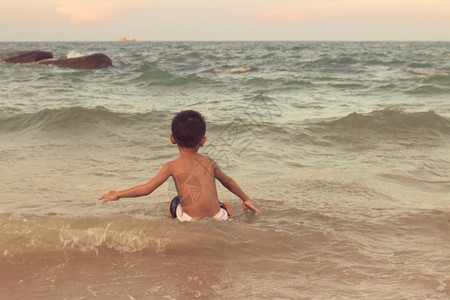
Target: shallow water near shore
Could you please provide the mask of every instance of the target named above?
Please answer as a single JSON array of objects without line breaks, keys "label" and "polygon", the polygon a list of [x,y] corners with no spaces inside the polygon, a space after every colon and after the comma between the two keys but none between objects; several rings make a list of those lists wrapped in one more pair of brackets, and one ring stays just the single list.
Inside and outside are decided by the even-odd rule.
[{"label": "shallow water near shore", "polygon": [[[14,299],[50,298],[59,299],[115,298],[120,299],[444,299],[450,298],[450,100],[450,43],[429,43],[195,42],[78,43],[0,43],[0,52],[18,49],[43,49],[61,57],[101,52],[111,57],[114,67],[98,70],[75,70],[46,66],[0,64],[0,266],[0,298]],[[239,200],[220,185],[218,198],[229,203],[234,214],[228,222],[206,220],[183,224],[168,218],[168,204],[175,192],[170,180],[147,198],[125,199],[100,206],[95,199],[110,189],[121,189],[148,181],[166,161],[176,158],[179,153],[169,140],[171,117],[181,109],[196,109],[206,117],[208,142],[199,151],[214,158],[224,171],[239,183],[263,214],[259,216],[243,213]]]}]

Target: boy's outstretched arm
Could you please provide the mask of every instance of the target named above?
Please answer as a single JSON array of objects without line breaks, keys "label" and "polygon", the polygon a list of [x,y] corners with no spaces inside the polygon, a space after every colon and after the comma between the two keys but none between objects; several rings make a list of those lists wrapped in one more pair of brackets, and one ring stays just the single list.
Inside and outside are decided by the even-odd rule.
[{"label": "boy's outstretched arm", "polygon": [[225,187],[234,194],[240,198],[243,202],[243,208],[245,212],[249,209],[259,214],[261,214],[261,212],[254,205],[251,201],[249,197],[239,186],[232,178],[227,175],[222,171],[220,169],[217,165],[218,164],[214,164],[214,168],[215,178],[219,180],[224,187]]},{"label": "boy's outstretched arm", "polygon": [[153,178],[148,182],[144,184],[133,187],[128,189],[117,191],[110,191],[97,199],[102,200],[101,204],[111,201],[115,201],[121,198],[138,197],[147,195],[151,193],[163,183],[166,181],[171,174],[168,164],[165,164],[154,178]]}]

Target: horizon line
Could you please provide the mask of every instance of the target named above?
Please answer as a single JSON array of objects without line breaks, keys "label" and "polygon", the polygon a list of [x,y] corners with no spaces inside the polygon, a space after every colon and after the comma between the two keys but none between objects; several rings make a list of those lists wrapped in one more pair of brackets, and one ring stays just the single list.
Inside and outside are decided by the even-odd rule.
[{"label": "horizon line", "polygon": [[0,41],[0,43],[19,42],[17,43],[38,42],[112,42],[123,43],[127,44],[146,42],[450,42],[450,40],[387,40],[326,40],[277,40],[242,40],[147,40],[125,41],[121,41],[117,40],[14,40]]}]

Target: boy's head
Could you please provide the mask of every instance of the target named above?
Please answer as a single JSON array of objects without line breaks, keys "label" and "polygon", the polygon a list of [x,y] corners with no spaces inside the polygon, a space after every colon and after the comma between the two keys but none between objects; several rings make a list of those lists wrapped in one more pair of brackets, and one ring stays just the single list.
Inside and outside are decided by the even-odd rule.
[{"label": "boy's head", "polygon": [[203,116],[199,112],[191,110],[186,110],[180,112],[173,118],[171,128],[173,138],[178,146],[185,148],[193,148],[197,146],[201,142],[205,135],[206,129],[206,125]]}]

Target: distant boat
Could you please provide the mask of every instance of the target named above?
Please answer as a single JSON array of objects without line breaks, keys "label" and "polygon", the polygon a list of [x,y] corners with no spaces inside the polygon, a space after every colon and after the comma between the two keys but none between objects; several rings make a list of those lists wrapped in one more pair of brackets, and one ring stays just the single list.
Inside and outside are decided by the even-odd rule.
[{"label": "distant boat", "polygon": [[120,40],[118,41],[123,42],[134,42],[137,40],[133,38],[134,39],[130,39],[125,37],[122,37],[118,39]]}]

